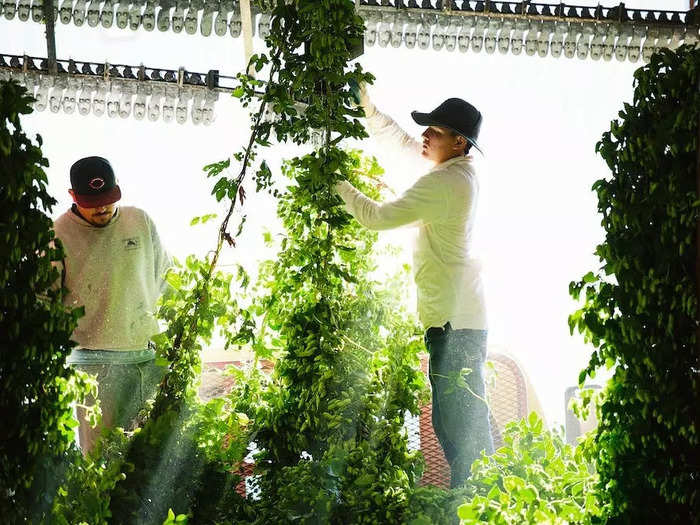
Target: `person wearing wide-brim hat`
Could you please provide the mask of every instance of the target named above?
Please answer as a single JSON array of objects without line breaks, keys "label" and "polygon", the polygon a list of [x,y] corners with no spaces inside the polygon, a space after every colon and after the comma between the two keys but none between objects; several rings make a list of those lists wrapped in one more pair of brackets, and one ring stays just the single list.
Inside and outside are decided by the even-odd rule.
[{"label": "person wearing wide-brim hat", "polygon": [[[482,120],[481,114],[473,105],[459,98],[449,98],[429,113],[412,112],[413,121],[426,128],[420,142],[406,133],[389,117],[376,110],[363,86],[358,93],[359,104],[364,110],[371,138],[379,140],[382,146],[400,151],[403,155],[432,161],[432,166],[399,198],[390,202],[379,203],[367,197],[346,181],[339,183],[336,190],[345,203],[347,211],[368,229],[381,230],[411,225],[419,229],[414,253],[414,277],[417,287],[418,315],[425,329],[425,343],[430,356],[430,379],[433,401],[432,425],[451,468],[451,487],[461,486],[467,478],[472,463],[484,451],[489,455],[493,450],[483,375],[483,367],[487,351],[487,325],[483,288],[479,265],[472,252],[472,240],[479,187],[471,152],[472,148],[481,151],[477,142]],[[470,370],[461,386],[457,379],[464,368]]]},{"label": "person wearing wide-brim hat", "polygon": [[158,299],[167,287],[164,275],[172,260],[161,243],[154,222],[142,209],[117,205],[122,195],[110,162],[103,157],[91,156],[77,160],[70,169],[72,207],[55,220],[54,229],[64,248],[64,258],[60,264],[63,283],[68,290],[63,302],[70,307],[84,307],[84,315],[80,318],[71,338],[78,344],[66,361],[75,368],[96,376],[98,384],[97,398],[102,412],[101,426],[91,427],[84,407],[78,407],[80,446],[84,453],[92,450],[103,428],[120,427],[130,430],[139,411],[155,393],[166,369],[155,363],[155,354],[149,343],[150,338],[161,330],[153,314]]}]

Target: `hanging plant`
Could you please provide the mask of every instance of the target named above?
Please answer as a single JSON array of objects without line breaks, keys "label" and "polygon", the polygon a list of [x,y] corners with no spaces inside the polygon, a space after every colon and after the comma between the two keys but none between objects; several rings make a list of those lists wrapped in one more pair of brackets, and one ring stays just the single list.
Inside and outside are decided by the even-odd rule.
[{"label": "hanging plant", "polygon": [[89,384],[85,375],[76,374],[64,365],[74,343],[69,339],[83,310],[63,308],[62,297],[66,291],[61,285],[60,275],[52,263],[62,260],[62,247],[54,238],[51,218],[47,217],[56,201],[46,192],[47,178],[43,168],[49,165],[41,150],[41,136],[34,143],[22,130],[20,116],[31,113],[32,100],[25,88],[13,81],[0,82],[0,194],[3,200],[0,209],[0,381],[0,412],[3,416],[3,428],[0,435],[0,514],[6,522],[21,523],[33,516],[39,518],[51,507],[51,494],[56,488],[54,479],[63,469],[63,457],[70,452],[77,422],[72,417],[72,402],[81,402]]},{"label": "hanging plant", "polygon": [[580,374],[581,385],[603,365],[616,369],[601,406],[595,460],[600,477],[600,491],[605,510],[615,523],[691,523],[700,513],[700,445],[698,432],[700,387],[699,379],[700,359],[697,335],[696,261],[698,205],[696,181],[700,93],[698,89],[700,51],[686,45],[675,52],[663,50],[653,56],[648,64],[635,72],[634,103],[626,105],[596,147],[609,166],[613,176],[594,183],[606,238],[595,250],[603,265],[599,274],[591,272],[569,287],[573,298],[585,297],[585,305],[568,319],[572,330],[577,329],[596,348],[586,369]]}]

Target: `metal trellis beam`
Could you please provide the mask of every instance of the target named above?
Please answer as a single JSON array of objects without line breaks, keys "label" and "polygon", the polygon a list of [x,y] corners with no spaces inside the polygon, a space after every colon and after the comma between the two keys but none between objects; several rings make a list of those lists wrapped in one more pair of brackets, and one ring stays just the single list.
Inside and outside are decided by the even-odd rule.
[{"label": "metal trellis beam", "polygon": [[[658,9],[631,9],[623,3],[609,7],[599,5],[594,7],[571,4],[476,0],[355,0],[356,9],[366,23],[365,42],[366,46],[400,47],[468,52],[504,53],[600,60],[628,60],[635,62],[642,58],[647,59],[656,50],[663,47],[673,48],[684,43],[696,45],[699,39],[700,9],[695,1],[687,12]],[[55,13],[63,24],[126,28],[180,32],[195,34],[239,37],[243,31],[246,57],[250,56],[256,25],[258,36],[264,39],[270,32],[270,14],[263,11],[260,3],[251,4],[250,0],[121,0],[115,5],[112,0],[52,0]],[[42,0],[0,0],[0,12],[8,19],[41,21]]]},{"label": "metal trellis beam", "polygon": [[0,80],[13,79],[24,85],[35,99],[34,108],[38,111],[44,111],[47,107],[54,113],[63,112],[69,114],[76,112],[81,115],[107,116],[111,118],[127,118],[132,116],[138,120],[162,121],[184,124],[189,118],[195,124],[209,125],[214,119],[214,109],[220,93],[231,93],[235,86],[235,77],[221,75],[215,69],[205,73],[190,72],[182,68],[177,70],[138,66],[70,60],[56,60],[57,73],[50,73],[47,58],[0,54]]}]

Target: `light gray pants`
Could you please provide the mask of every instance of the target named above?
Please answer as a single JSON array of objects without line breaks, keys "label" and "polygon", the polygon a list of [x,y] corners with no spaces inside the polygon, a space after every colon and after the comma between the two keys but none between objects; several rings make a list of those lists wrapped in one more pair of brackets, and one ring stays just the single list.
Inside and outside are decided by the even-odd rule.
[{"label": "light gray pants", "polygon": [[[136,417],[147,401],[154,396],[166,369],[155,364],[153,350],[137,351],[111,351],[78,349],[73,351],[68,362],[77,369],[96,376],[98,385],[97,399],[99,400],[102,413],[102,424],[92,428],[86,419],[86,409],[77,407],[79,426],[79,444],[84,454],[92,450],[103,428],[121,427],[127,430],[134,430]],[[88,405],[94,403],[94,397],[87,400]]]}]

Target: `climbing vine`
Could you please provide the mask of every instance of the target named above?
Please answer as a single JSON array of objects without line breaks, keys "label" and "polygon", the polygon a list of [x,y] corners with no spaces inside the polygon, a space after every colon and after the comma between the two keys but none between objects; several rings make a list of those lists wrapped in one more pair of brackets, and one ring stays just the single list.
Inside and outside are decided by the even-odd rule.
[{"label": "climbing vine", "polygon": [[74,401],[82,402],[90,383],[84,375],[75,374],[63,365],[73,345],[69,338],[82,313],[81,309],[65,309],[60,301],[65,291],[60,284],[60,274],[52,264],[62,258],[61,243],[54,243],[51,219],[46,215],[56,202],[46,191],[47,179],[44,168],[49,165],[41,150],[41,136],[34,142],[23,132],[19,116],[31,113],[31,98],[25,89],[14,81],[0,83],[0,191],[3,201],[0,211],[0,235],[2,250],[0,254],[0,411],[3,415],[3,428],[0,439],[0,513],[6,522],[19,523],[46,512],[48,507],[43,492],[55,490],[53,474],[62,469],[61,456],[70,450],[75,426],[71,406]]},{"label": "climbing vine", "polygon": [[[216,249],[204,260],[191,257],[167,273],[172,290],[158,311],[169,327],[155,339],[160,357],[170,366],[145,425],[132,437],[112,437],[123,453],[114,455],[125,475],[106,495],[113,519],[120,522],[154,523],[171,509],[199,523],[217,520],[263,523],[295,521],[302,523],[405,523],[410,496],[422,470],[418,454],[409,450],[402,420],[406,411],[418,413],[417,392],[425,386],[416,355],[421,344],[414,326],[404,319],[395,292],[382,291],[368,276],[374,268],[371,255],[375,235],[364,231],[346,214],[332,186],[347,178],[378,198],[377,191],[363,183],[363,175],[375,176],[380,168],[339,147],[342,139],[366,137],[346,87],[349,81],[371,81],[358,64],[348,69],[348,62],[362,40],[363,25],[349,0],[278,2],[272,8],[272,31],[267,41],[270,54],[254,56],[250,62],[257,72],[268,73],[265,83],[242,74],[235,95],[254,110],[251,138],[248,146],[228,159],[206,167],[216,199],[229,201],[228,212],[220,226]],[[313,129],[323,137],[322,144],[311,153],[290,160],[283,169],[291,184],[283,194],[273,187],[272,173],[264,160],[258,163],[253,177],[257,190],[267,190],[279,197],[278,213],[286,230],[277,259],[263,264],[258,289],[265,292],[242,307],[249,276],[241,269],[234,277],[216,270],[219,255],[226,244],[234,246],[244,224],[244,182],[262,147],[269,146],[272,139],[305,145]],[[199,353],[216,328],[222,328],[227,346],[248,344],[257,357],[275,360],[273,377],[264,377],[257,368],[235,371],[237,382],[230,396],[203,405],[196,399],[195,388],[201,365]],[[243,459],[253,445],[258,451],[255,458],[260,499],[243,499],[234,491]],[[237,176],[229,176],[233,162],[242,165]],[[275,112],[275,119],[262,119],[268,106]],[[231,235],[229,221],[240,224]]]},{"label": "climbing vine", "polygon": [[613,175],[594,184],[606,239],[595,251],[603,264],[600,273],[591,272],[569,287],[573,298],[584,297],[585,304],[569,318],[571,330],[578,329],[595,348],[588,367],[580,375],[581,384],[604,364],[615,369],[601,406],[595,459],[600,478],[599,486],[606,512],[613,522],[628,523],[648,522],[692,523],[700,511],[700,448],[698,429],[700,414],[698,407],[700,356],[697,337],[696,259],[698,208],[696,181],[696,160],[700,95],[698,88],[700,51],[686,45],[675,52],[663,49],[652,57],[649,63],[635,72],[634,102],[625,106],[597,146]]}]

